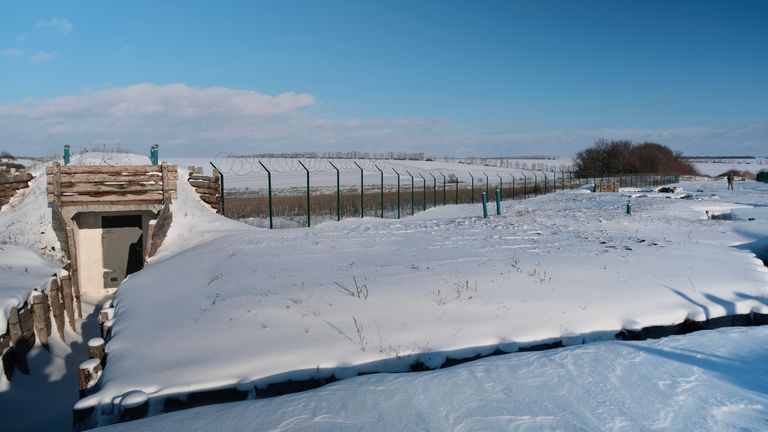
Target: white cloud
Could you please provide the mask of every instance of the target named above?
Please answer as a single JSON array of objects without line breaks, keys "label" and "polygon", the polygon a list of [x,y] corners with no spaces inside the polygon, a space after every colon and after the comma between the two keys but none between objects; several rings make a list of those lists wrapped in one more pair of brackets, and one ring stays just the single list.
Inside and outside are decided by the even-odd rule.
[{"label": "white cloud", "polygon": [[48,52],[40,51],[30,57],[30,60],[36,62],[42,62],[50,60],[56,57],[56,55],[57,54]]},{"label": "white cloud", "polygon": [[36,23],[35,28],[52,28],[58,30],[64,34],[68,34],[73,28],[73,24],[69,20],[62,18],[56,17],[46,20],[41,20]]},{"label": "white cloud", "polygon": [[653,129],[625,129],[471,132],[460,128],[447,119],[399,118],[364,118],[336,119],[303,110],[317,104],[312,94],[290,92],[277,95],[268,95],[253,91],[219,87],[196,88],[181,84],[158,85],[148,84],[84,91],[77,95],[37,100],[33,99],[0,103],[0,148],[15,153],[47,154],[61,150],[61,145],[85,146],[119,144],[123,147],[143,153],[150,144],[157,143],[163,146],[165,155],[214,155],[219,152],[238,154],[291,151],[414,151],[436,156],[450,155],[505,156],[536,154],[570,156],[601,138],[619,138],[637,141],[656,141],[689,155],[721,153],[764,154],[768,143],[768,124],[754,124],[732,127],[700,127]]},{"label": "white cloud", "polygon": [[25,50],[21,49],[14,48],[10,48],[2,51],[0,54],[5,57],[16,57],[20,56],[25,53]]}]

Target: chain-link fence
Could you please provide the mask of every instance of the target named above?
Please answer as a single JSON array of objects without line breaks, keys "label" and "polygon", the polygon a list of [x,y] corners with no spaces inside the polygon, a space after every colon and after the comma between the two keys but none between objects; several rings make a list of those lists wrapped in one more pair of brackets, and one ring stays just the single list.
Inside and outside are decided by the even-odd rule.
[{"label": "chain-link fence", "polygon": [[648,187],[671,183],[679,179],[673,175],[628,175],[592,178],[579,178],[573,172],[565,170],[532,170],[425,161],[395,161],[389,160],[311,159],[226,157],[217,159],[215,163],[224,178],[224,212],[226,216],[263,227],[286,228],[316,225],[324,221],[355,217],[401,218],[439,206],[474,203],[481,203],[481,192],[486,192],[489,200],[495,200],[497,189],[500,200],[517,200],[592,184],[599,190],[616,190],[621,187]]}]

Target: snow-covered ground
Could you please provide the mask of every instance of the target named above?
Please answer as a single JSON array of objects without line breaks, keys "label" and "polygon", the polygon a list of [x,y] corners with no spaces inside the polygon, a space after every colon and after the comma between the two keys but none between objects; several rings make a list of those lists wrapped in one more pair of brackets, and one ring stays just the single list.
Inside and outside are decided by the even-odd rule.
[{"label": "snow-covered ground", "polygon": [[[182,180],[169,237],[144,270],[129,277],[119,289],[107,366],[96,393],[78,402],[77,407],[97,406],[104,412],[118,413],[127,393],[149,395],[153,415],[165,397],[182,397],[190,392],[232,387],[244,390],[293,379],[349,378],[362,373],[405,371],[416,361],[432,369],[450,358],[465,358],[496,351],[513,352],[523,346],[551,341],[571,345],[612,338],[617,331],[754,311],[768,314],[768,271],[755,255],[768,256],[768,185],[738,181],[735,192],[726,191],[724,182],[707,181],[679,184],[685,192],[664,194],[636,191],[613,193],[560,192],[524,201],[503,202],[501,215],[483,219],[480,205],[441,206],[403,219],[353,218],[307,228],[272,231],[253,227],[215,215]],[[371,428],[486,430],[512,428],[559,429],[684,428],[689,423],[705,429],[764,429],[766,416],[762,376],[752,380],[748,371],[761,371],[766,330],[723,330],[641,344],[609,342],[543,353],[519,353],[420,375],[381,375],[351,379],[302,395],[226,406],[216,418],[209,407],[117,427],[157,429],[177,421],[180,428],[208,430],[211,424],[234,429],[259,416],[256,429],[362,429],[385,417],[399,423],[378,423]],[[46,208],[44,176],[40,176],[25,195],[0,212],[0,304],[19,302],[58,267],[58,244],[50,229],[50,209]],[[26,383],[62,382],[83,342],[74,335],[69,349],[54,338],[50,354],[36,346],[30,363],[47,365]],[[27,400],[15,382],[0,382],[0,411],[17,410]],[[90,155],[75,163],[149,163],[144,156]],[[632,217],[625,214],[627,199],[632,203]]]},{"label": "snow-covered ground", "polygon": [[270,399],[240,402],[197,408],[103,428],[98,431],[243,431],[436,431],[625,431],[648,430],[683,431],[760,431],[768,429],[768,349],[768,327],[722,329],[645,342],[604,342],[543,352],[504,355],[431,372],[368,375],[338,382],[313,391]]},{"label": "snow-covered ground", "polygon": [[112,338],[107,346],[109,361],[97,393],[78,402],[78,409],[97,405],[106,412],[118,412],[123,394],[143,390],[153,401],[201,390],[231,387],[246,389],[292,379],[345,378],[366,372],[407,370],[416,359],[428,367],[439,367],[447,357],[464,358],[499,350],[509,352],[532,343],[560,341],[569,346],[612,337],[617,331],[755,311],[768,313],[765,299],[768,271],[753,252],[764,251],[768,228],[768,186],[753,182],[739,183],[735,192],[727,192],[719,181],[681,184],[696,199],[670,199],[670,194],[632,193],[633,216],[624,214],[628,195],[561,192],[525,201],[504,202],[503,215],[482,219],[480,205],[441,206],[402,220],[350,219],[306,229],[268,231],[214,216],[187,187],[180,187],[169,238],[144,271],[131,275],[119,289]]}]

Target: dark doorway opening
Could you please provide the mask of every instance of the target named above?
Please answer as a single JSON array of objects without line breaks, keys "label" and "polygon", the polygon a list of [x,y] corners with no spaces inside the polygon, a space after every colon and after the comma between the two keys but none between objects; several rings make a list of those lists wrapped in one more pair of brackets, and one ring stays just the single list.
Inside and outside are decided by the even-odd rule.
[{"label": "dark doorway opening", "polygon": [[116,288],[125,277],[142,269],[144,265],[144,254],[143,221],[142,215],[117,215],[113,216],[102,216],[102,240],[104,263],[104,288]]}]

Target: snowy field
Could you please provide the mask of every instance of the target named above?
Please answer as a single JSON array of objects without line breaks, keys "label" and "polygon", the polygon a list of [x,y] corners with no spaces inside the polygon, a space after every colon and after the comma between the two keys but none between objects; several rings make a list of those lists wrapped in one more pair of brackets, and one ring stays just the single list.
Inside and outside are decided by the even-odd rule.
[{"label": "snowy field", "polygon": [[[502,215],[483,219],[480,205],[441,206],[403,219],[353,218],[307,228],[269,231],[217,216],[181,181],[169,237],[144,270],[129,277],[119,289],[106,369],[95,394],[77,402],[77,408],[95,407],[106,416],[114,415],[139,394],[149,397],[151,414],[159,413],[163,400],[213,389],[236,388],[254,395],[268,384],[307,379],[344,379],[321,389],[274,399],[206,407],[114,426],[118,430],[191,429],[315,430],[404,429],[502,430],[689,429],[765,429],[768,417],[763,376],[768,331],[759,328],[722,330],[643,343],[607,342],[578,346],[586,342],[609,340],[620,330],[754,312],[768,313],[768,270],[756,256],[768,257],[768,184],[737,182],[735,191],[726,191],[723,181],[682,182],[674,195],[632,189],[617,193],[560,192],[528,200],[502,202]],[[22,300],[59,267],[58,243],[51,230],[43,176],[0,212],[0,303],[3,313]],[[52,335],[51,353],[37,346],[31,354],[32,376],[0,382],[0,412],[15,412],[33,400],[48,380],[52,397],[72,402],[77,395],[72,371],[84,350],[83,337],[68,333],[68,346]],[[403,372],[415,365],[436,369],[448,360],[516,350],[541,343],[563,343],[565,349],[539,353],[515,353],[427,373],[353,377],[369,372]],[[138,164],[148,160],[137,156],[88,155],[74,163]],[[48,424],[67,424],[68,408],[58,411]],[[625,214],[626,202],[631,201],[633,215]]]},{"label": "snowy field", "polygon": [[[561,192],[525,201],[504,202],[502,215],[483,220],[479,204],[441,207],[402,220],[350,219],[306,229],[272,231],[253,228],[215,215],[186,187],[180,187],[169,238],[145,270],[126,279],[117,296],[113,336],[107,346],[109,361],[98,392],[78,402],[78,409],[94,406],[103,414],[120,412],[123,394],[145,392],[154,413],[163,399],[216,388],[250,389],[288,380],[347,378],[366,372],[405,371],[416,361],[429,368],[439,367],[448,358],[465,358],[496,351],[513,352],[522,346],[553,341],[573,346],[595,340],[612,339],[616,331],[752,312],[768,313],[765,297],[768,272],[754,252],[766,252],[768,186],[753,182],[739,183],[736,192],[725,192],[723,182],[681,183],[687,193],[667,194],[632,192],[628,194]],[[625,215],[626,199],[632,199],[633,216]]]},{"label": "snowy field", "polygon": [[718,176],[730,170],[749,171],[755,174],[762,170],[768,170],[768,158],[744,159],[718,159],[714,158],[709,160],[699,160],[693,161],[694,166],[702,175],[711,176]]},{"label": "snowy field", "polygon": [[415,373],[370,375],[334,383],[317,390],[265,400],[247,401],[192,409],[98,429],[105,432],[165,430],[238,432],[243,431],[477,431],[624,431],[651,430],[684,431],[759,431],[768,429],[768,350],[768,327],[723,329],[646,342],[604,342],[537,353],[521,353],[489,358],[442,370]]}]

